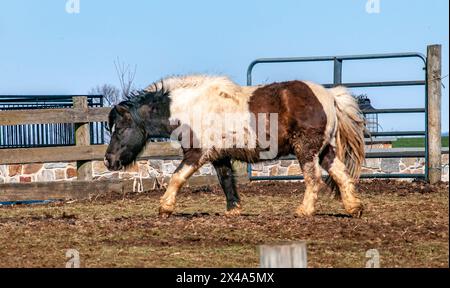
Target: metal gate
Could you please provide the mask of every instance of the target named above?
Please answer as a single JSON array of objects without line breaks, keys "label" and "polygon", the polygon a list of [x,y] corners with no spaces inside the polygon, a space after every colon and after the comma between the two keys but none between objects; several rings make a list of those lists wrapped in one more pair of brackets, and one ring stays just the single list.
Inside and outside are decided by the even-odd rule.
[{"label": "metal gate", "polygon": [[[288,63],[323,62],[334,62],[333,83],[322,84],[326,87],[330,88],[341,85],[351,88],[385,87],[408,86],[424,86],[425,107],[413,108],[387,109],[379,109],[363,110],[363,114],[391,114],[420,113],[425,115],[425,131],[405,131],[383,132],[375,132],[371,133],[371,137],[386,136],[390,137],[401,136],[423,136],[425,140],[425,149],[406,149],[406,151],[396,151],[392,149],[385,151],[370,152],[366,153],[366,158],[409,158],[418,157],[425,158],[425,174],[362,174],[360,178],[413,178],[426,179],[428,174],[428,141],[427,136],[428,128],[427,115],[428,117],[426,69],[426,56],[420,53],[393,53],[389,54],[382,54],[360,55],[338,56],[312,57],[276,58],[264,58],[253,61],[249,66],[247,72],[247,85],[252,86],[252,73],[255,66],[259,64]],[[424,78],[420,80],[406,81],[391,81],[373,82],[351,83],[342,83],[342,65],[344,61],[355,61],[381,59],[398,59],[401,58],[414,58],[422,60],[418,63],[424,67]],[[252,167],[250,163],[248,166],[248,176],[250,180],[296,180],[303,179],[303,176],[252,176]],[[283,160],[296,160],[294,156],[280,158]]]}]

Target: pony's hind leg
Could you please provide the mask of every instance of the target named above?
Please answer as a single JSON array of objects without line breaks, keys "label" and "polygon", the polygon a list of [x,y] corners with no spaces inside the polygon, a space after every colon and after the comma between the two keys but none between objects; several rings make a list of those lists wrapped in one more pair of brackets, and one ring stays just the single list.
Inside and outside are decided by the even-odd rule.
[{"label": "pony's hind leg", "polygon": [[323,184],[321,170],[319,164],[318,156],[314,156],[310,161],[306,161],[298,157],[304,177],[305,181],[306,189],[303,201],[301,205],[297,208],[296,214],[299,216],[313,216],[315,213],[315,204],[318,197],[318,194]]},{"label": "pony's hind leg", "polygon": [[226,216],[239,216],[241,212],[240,198],[237,191],[234,173],[231,162],[230,158],[226,158],[215,161],[212,163],[217,173],[218,178],[221,186],[225,194],[227,203],[227,209]]},{"label": "pony's hind leg", "polygon": [[344,163],[336,157],[335,150],[334,146],[330,146],[326,148],[325,153],[322,158],[321,165],[329,174],[336,183],[340,192],[341,198],[343,202],[344,207],[347,212],[353,216],[357,217],[361,217],[363,211],[363,207],[362,203],[355,190],[354,179],[348,174],[347,169]]}]

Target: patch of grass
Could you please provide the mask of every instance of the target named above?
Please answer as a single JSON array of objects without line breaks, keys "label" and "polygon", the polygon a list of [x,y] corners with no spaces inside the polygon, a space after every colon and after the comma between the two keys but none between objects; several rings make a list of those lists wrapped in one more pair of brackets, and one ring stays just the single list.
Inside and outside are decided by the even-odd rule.
[{"label": "patch of grass", "polygon": [[[422,136],[418,138],[400,138],[396,141],[392,143],[394,149],[395,148],[403,148],[410,147],[417,148],[424,147],[425,145],[425,140]],[[443,136],[442,139],[442,147],[449,147],[449,136]]]}]

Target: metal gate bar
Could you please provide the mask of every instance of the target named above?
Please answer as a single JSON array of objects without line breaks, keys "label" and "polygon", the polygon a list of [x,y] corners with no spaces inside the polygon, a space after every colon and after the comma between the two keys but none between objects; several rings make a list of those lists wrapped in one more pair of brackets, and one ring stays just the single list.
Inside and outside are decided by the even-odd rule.
[{"label": "metal gate bar", "polygon": [[[425,108],[414,108],[378,109],[362,112],[366,114],[393,114],[416,113],[425,113],[425,131],[405,131],[383,132],[374,132],[370,135],[374,137],[381,136],[424,136],[425,142],[425,150],[422,155],[425,159],[425,174],[406,174],[402,173],[394,174],[362,174],[360,178],[419,178],[426,179],[428,174],[428,137],[426,137],[428,130],[428,105],[426,73],[426,67],[427,59],[424,54],[412,52],[414,53],[400,53],[378,54],[337,56],[303,57],[271,58],[267,58],[257,59],[251,62],[247,70],[247,85],[252,86],[252,73],[255,66],[259,64],[292,63],[333,61],[334,65],[333,80],[333,84],[323,84],[327,88],[331,88],[337,86],[342,85],[348,88],[390,87],[407,86],[425,86]],[[343,61],[365,60],[384,59],[397,59],[399,58],[419,58],[424,63],[424,80],[402,81],[387,81],[373,82],[351,83],[342,83],[342,67]],[[249,180],[256,180],[260,181],[271,180],[296,180],[303,179],[303,176],[252,176],[252,168],[250,163],[247,167]],[[390,156],[388,151],[375,157],[366,154],[366,158],[382,158],[417,157],[420,153],[413,156],[409,153],[398,153]],[[289,160],[295,160],[295,157],[288,157]]]}]

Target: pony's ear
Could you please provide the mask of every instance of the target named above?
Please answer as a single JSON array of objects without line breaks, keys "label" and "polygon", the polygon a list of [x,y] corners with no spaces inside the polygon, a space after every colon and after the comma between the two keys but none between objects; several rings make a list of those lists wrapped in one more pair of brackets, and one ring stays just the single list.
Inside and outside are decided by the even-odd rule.
[{"label": "pony's ear", "polygon": [[125,107],[121,105],[116,105],[115,107],[116,111],[120,114],[119,115],[123,116],[127,113],[129,113],[129,110]]}]

